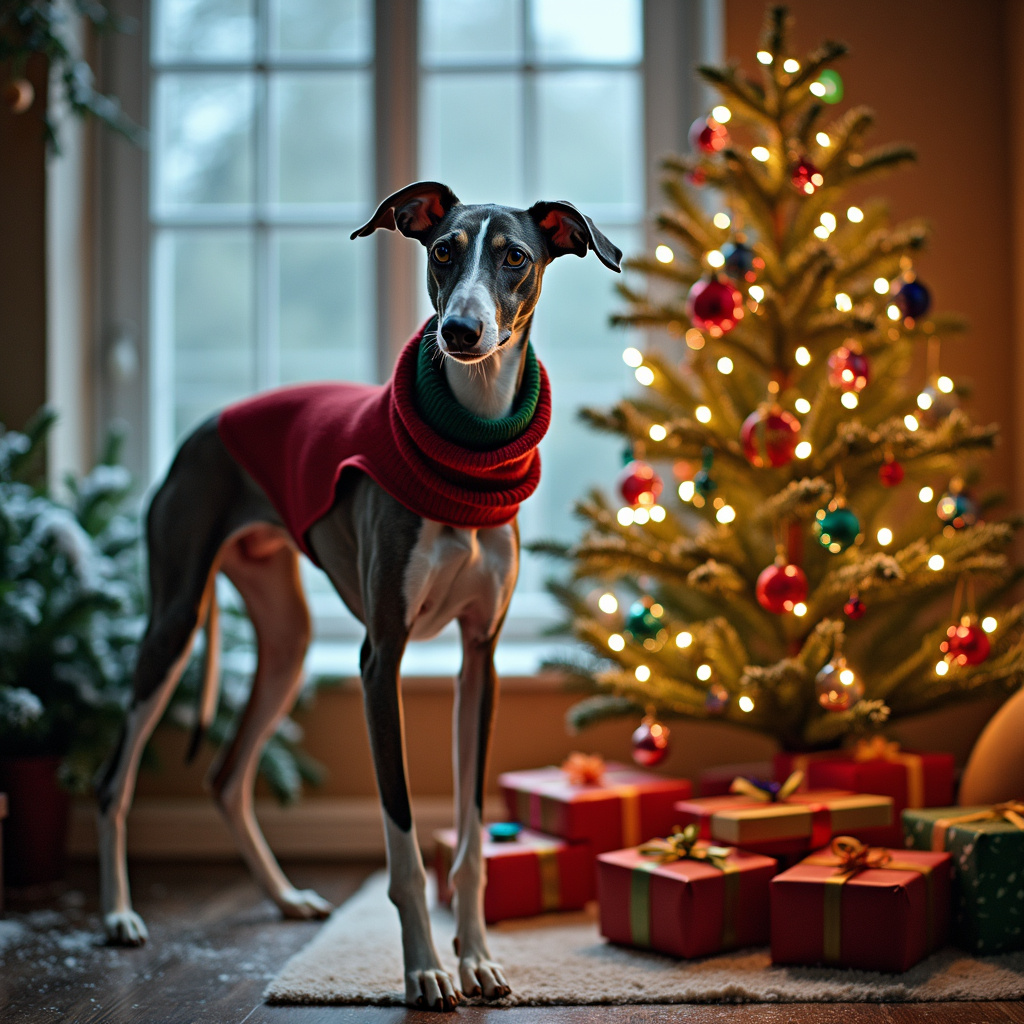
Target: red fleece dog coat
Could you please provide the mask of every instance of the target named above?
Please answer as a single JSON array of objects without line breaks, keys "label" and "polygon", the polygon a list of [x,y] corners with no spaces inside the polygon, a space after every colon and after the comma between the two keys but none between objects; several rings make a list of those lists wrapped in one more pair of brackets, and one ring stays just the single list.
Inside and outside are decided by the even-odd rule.
[{"label": "red fleece dog coat", "polygon": [[365,472],[398,501],[419,516],[458,528],[486,528],[506,524],[516,516],[520,503],[535,491],[540,477],[540,457],[536,447],[550,424],[551,402],[547,374],[539,364],[541,384],[536,410],[525,431],[513,440],[492,450],[477,451],[449,442],[424,421],[414,404],[418,351],[426,323],[402,350],[390,381],[381,386],[328,382],[292,386],[273,390],[229,406],[219,415],[218,432],[229,452],[261,486],[302,551],[316,563],[305,536],[312,525],[331,509],[342,472],[349,467]]}]

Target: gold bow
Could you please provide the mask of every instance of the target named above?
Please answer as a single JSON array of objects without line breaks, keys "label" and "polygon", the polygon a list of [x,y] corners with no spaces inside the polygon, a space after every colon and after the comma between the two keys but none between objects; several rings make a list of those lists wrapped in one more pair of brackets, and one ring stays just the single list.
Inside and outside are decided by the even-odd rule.
[{"label": "gold bow", "polygon": [[876,734],[869,739],[863,738],[858,741],[853,750],[853,759],[859,762],[877,760],[885,760],[890,761],[896,759],[900,752],[900,744],[896,741],[889,741],[882,736]]},{"label": "gold bow", "polygon": [[572,752],[561,765],[561,769],[573,785],[596,785],[602,783],[605,772],[605,763],[601,755],[595,754],[590,755],[579,752]]},{"label": "gold bow", "polygon": [[639,847],[638,851],[641,855],[655,857],[662,864],[672,863],[681,859],[690,859],[707,861],[720,870],[725,870],[725,862],[733,851],[731,847],[708,846],[700,849],[693,849],[698,840],[699,832],[697,825],[691,824],[682,829],[676,825],[671,835],[665,838],[657,838],[650,840]]},{"label": "gold bow", "polygon": [[800,788],[804,779],[804,772],[798,769],[792,772],[775,793],[758,785],[754,782],[741,776],[734,778],[730,786],[730,792],[747,796],[755,801],[768,803],[784,801]]},{"label": "gold bow", "polygon": [[868,846],[852,836],[839,836],[834,838],[831,844],[831,854],[839,860],[838,873],[848,875],[856,874],[863,870],[883,868],[893,860],[891,853],[885,848]]},{"label": "gold bow", "polygon": [[996,804],[986,810],[958,816],[941,819],[943,831],[951,825],[964,823],[986,821],[1004,821],[1015,826],[1017,829],[1024,830],[1024,801],[1012,800]]}]

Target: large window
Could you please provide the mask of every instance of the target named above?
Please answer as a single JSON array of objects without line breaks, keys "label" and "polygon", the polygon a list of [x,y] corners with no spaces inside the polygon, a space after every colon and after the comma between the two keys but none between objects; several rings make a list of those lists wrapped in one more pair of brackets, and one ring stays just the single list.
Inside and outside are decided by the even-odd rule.
[{"label": "large window", "polygon": [[[428,312],[422,252],[405,239],[348,240],[383,195],[417,177],[445,181],[463,201],[527,205],[539,199],[567,199],[579,205],[627,254],[641,247],[654,147],[678,148],[693,98],[658,99],[651,88],[687,91],[671,58],[695,53],[696,14],[669,0],[382,0],[376,10],[371,0],[154,0],[141,11],[149,45],[149,59],[134,69],[154,138],[147,163],[123,155],[113,159],[109,240],[118,251],[108,260],[104,305],[106,360],[105,411],[126,414],[136,428],[135,467],[147,480],[161,476],[183,435],[228,401],[270,386],[312,379],[380,380],[389,372],[394,352]],[[575,414],[582,404],[611,404],[629,385],[620,354],[628,339],[607,325],[615,300],[613,276],[597,260],[566,257],[550,266],[532,335],[551,376],[554,399],[553,426],[542,448],[544,474],[540,490],[523,508],[519,522],[524,540],[574,536],[571,503],[591,486],[609,487],[621,463],[616,444],[581,428]],[[512,640],[536,638],[551,611],[542,586],[551,566],[526,555],[505,636]],[[354,643],[359,631],[321,577],[308,570],[320,639]],[[680,33],[680,49],[665,48],[665,32]],[[130,281],[137,280],[143,297],[132,301]],[[137,349],[138,373],[124,350]],[[142,218],[124,212],[134,201]]]}]

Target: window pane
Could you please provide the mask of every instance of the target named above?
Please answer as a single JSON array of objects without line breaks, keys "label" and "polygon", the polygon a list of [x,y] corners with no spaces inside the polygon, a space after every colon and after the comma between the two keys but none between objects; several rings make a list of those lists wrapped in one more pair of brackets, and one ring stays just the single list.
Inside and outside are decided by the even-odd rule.
[{"label": "window pane", "polygon": [[534,0],[531,4],[531,24],[535,56],[542,61],[594,61],[639,62],[642,56],[642,17],[640,0]]},{"label": "window pane", "polygon": [[371,382],[375,377],[372,297],[374,284],[373,261],[349,236],[350,229],[281,231],[278,237],[280,372],[281,383],[329,379]]},{"label": "window pane", "polygon": [[271,194],[280,203],[353,203],[368,204],[371,200],[371,88],[369,74],[362,72],[280,73],[271,77],[271,118],[276,144],[273,151],[276,162],[276,185]]},{"label": "window pane", "polygon": [[523,53],[522,30],[522,0],[421,0],[421,50],[423,62],[427,64],[481,64],[521,59]]},{"label": "window pane", "polygon": [[157,60],[250,60],[254,53],[255,29],[255,0],[155,0],[153,7],[153,47]]},{"label": "window pane", "polygon": [[369,0],[272,0],[271,25],[273,51],[289,57],[308,55],[355,60],[364,60],[370,58],[372,47],[372,12]]},{"label": "window pane", "polygon": [[155,334],[169,344],[173,353],[174,415],[174,438],[178,438],[220,407],[249,393],[254,387],[253,362],[253,235],[249,232],[187,231],[164,232],[160,240],[161,254],[156,263],[158,275],[156,308],[167,320],[155,325]]},{"label": "window pane", "polygon": [[422,178],[445,181],[464,202],[496,202],[508,205],[523,204],[522,101],[522,89],[519,76],[509,73],[435,73],[425,76],[421,99],[420,161]]},{"label": "window pane", "polygon": [[153,159],[154,205],[160,211],[191,204],[251,204],[254,195],[253,151],[252,147],[255,94],[255,80],[251,74],[204,74],[165,74],[157,80],[155,113],[156,137]]},{"label": "window pane", "polygon": [[538,149],[539,188],[542,196],[554,198],[565,197],[576,203],[621,204],[630,210],[639,207],[643,193],[642,172],[643,145],[641,87],[638,73],[630,71],[612,72],[546,72],[537,75]]}]

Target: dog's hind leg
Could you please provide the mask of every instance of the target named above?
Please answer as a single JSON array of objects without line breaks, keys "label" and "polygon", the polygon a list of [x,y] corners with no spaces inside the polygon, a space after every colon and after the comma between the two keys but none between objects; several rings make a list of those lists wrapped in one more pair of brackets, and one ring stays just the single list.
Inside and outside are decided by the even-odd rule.
[{"label": "dog's hind leg", "polygon": [[226,746],[211,770],[211,787],[228,825],[254,877],[288,918],[327,917],[333,906],[311,890],[297,890],[285,876],[264,837],[254,814],[253,790],[260,754],[264,745],[293,704],[301,685],[303,661],[311,635],[310,615],[302,591],[297,554],[281,529],[260,525],[228,541],[221,554],[221,568],[241,594],[255,629],[257,640],[257,665],[251,694],[232,742]]}]

